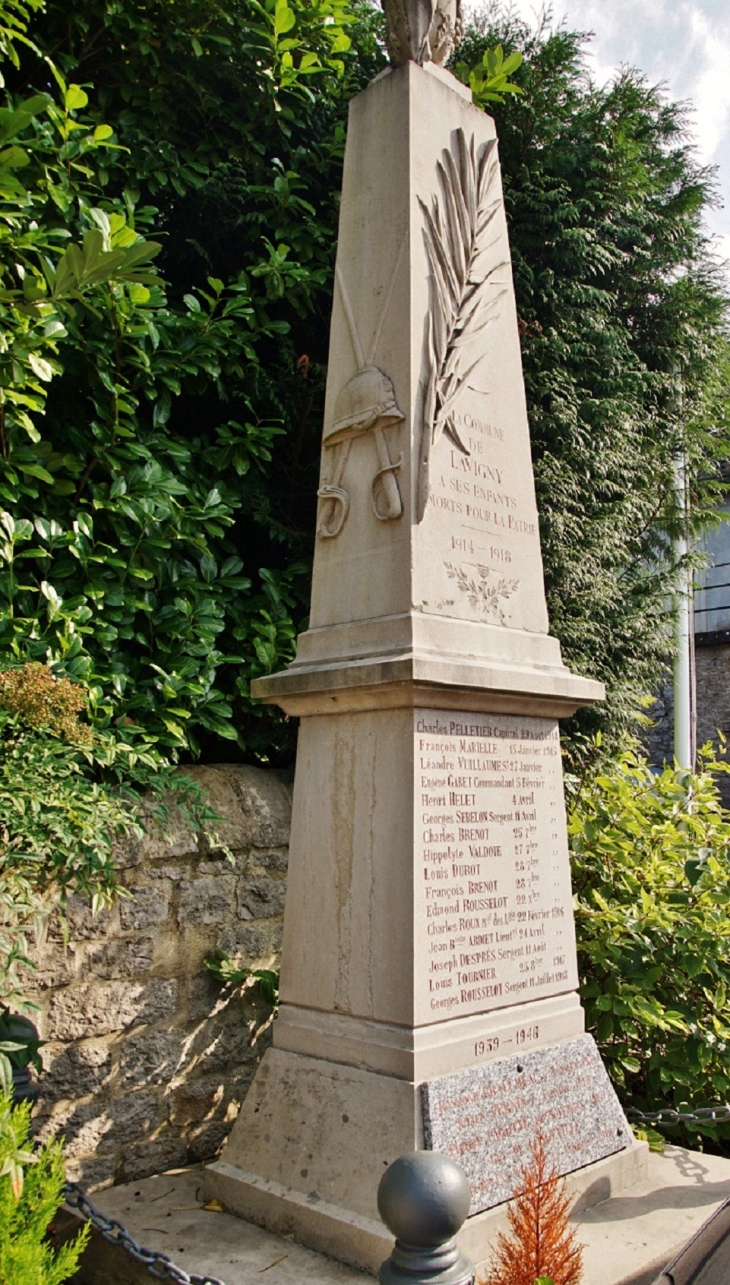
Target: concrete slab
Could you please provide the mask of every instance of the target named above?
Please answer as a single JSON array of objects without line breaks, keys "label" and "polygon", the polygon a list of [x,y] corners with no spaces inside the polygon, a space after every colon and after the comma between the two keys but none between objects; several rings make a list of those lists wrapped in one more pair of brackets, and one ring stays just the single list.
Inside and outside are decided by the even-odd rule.
[{"label": "concrete slab", "polygon": [[[228,1285],[364,1285],[369,1276],[299,1245],[290,1237],[275,1236],[233,1215],[203,1209],[202,1167],[169,1173],[98,1193],[94,1201],[107,1216],[119,1219],[143,1246],[166,1251],[187,1273],[217,1277]],[[652,1285],[664,1266],[730,1194],[730,1161],[670,1146],[663,1155],[650,1155],[648,1180],[574,1216],[574,1224],[585,1247],[583,1285]],[[76,1285],[146,1285],[150,1278],[143,1265],[96,1237],[87,1251]],[[257,1281],[265,1273],[267,1282]]]},{"label": "concrete slab", "polygon": [[[203,1209],[202,1166],[184,1170],[173,1170],[159,1176],[103,1190],[92,1197],[94,1204],[108,1217],[120,1220],[138,1242],[146,1248],[164,1251],[187,1273],[220,1278],[226,1285],[338,1285],[365,1285],[369,1278],[357,1270],[296,1244],[292,1238],[275,1236],[233,1215]],[[145,1267],[122,1250],[95,1236],[84,1256],[82,1267],[72,1285],[149,1285],[151,1278]],[[67,1234],[68,1222],[64,1224],[61,1235]],[[261,1274],[266,1274],[266,1282],[258,1282]]]},{"label": "concrete slab", "polygon": [[679,1250],[730,1194],[730,1160],[669,1145],[663,1154],[649,1154],[649,1180],[576,1215],[574,1222],[584,1246],[584,1285],[650,1285]]}]

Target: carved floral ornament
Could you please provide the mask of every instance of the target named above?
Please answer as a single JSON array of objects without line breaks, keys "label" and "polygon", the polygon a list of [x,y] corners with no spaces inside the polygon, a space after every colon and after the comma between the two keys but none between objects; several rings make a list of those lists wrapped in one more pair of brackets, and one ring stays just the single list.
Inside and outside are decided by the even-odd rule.
[{"label": "carved floral ornament", "polygon": [[459,589],[468,599],[471,605],[484,615],[495,620],[500,624],[507,624],[508,613],[504,606],[504,602],[515,594],[520,585],[519,579],[503,577],[492,568],[480,565],[476,566],[476,574],[465,567],[444,562],[448,577],[455,580]]}]

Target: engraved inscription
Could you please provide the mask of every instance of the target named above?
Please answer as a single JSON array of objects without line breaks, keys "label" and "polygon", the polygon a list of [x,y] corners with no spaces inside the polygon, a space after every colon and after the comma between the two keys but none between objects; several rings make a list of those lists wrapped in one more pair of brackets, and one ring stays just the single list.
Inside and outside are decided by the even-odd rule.
[{"label": "engraved inscription", "polygon": [[451,548],[475,554],[486,553],[498,563],[509,564],[512,560],[511,546],[516,536],[534,540],[538,533],[537,523],[531,510],[526,514],[516,488],[511,487],[507,469],[487,459],[477,458],[476,451],[484,446],[482,440],[470,433],[466,439],[475,457],[465,457],[452,448],[441,457],[442,469],[435,474],[433,491],[428,501],[435,509],[451,513],[456,520]]},{"label": "engraved inscription", "polygon": [[[420,839],[420,859],[416,877],[417,919],[419,926],[417,981],[418,1020],[431,1022],[486,1011],[571,990],[577,985],[574,936],[558,727],[555,720],[422,709],[414,712],[415,759],[417,767],[416,831]],[[524,1026],[502,1051],[539,1040],[539,1028]]]},{"label": "engraved inscription", "polygon": [[506,452],[500,427],[467,411],[453,416],[470,454],[465,455],[452,444],[442,441],[434,455],[427,506],[432,541],[441,553],[445,579],[439,586],[440,596],[421,600],[422,609],[458,614],[495,624],[510,625],[527,610],[531,591],[542,589],[534,577],[534,567],[539,568],[539,533],[532,489],[520,484],[520,466]]},{"label": "engraved inscription", "polygon": [[510,1199],[521,1191],[520,1172],[530,1158],[532,1144],[538,1130],[542,1133],[550,1163],[559,1174],[565,1174],[621,1150],[629,1144],[632,1135],[591,1036],[584,1035],[557,1045],[520,1054],[430,1081],[421,1087],[426,1147],[448,1154],[465,1168],[470,1180],[472,1195],[471,1215]]}]

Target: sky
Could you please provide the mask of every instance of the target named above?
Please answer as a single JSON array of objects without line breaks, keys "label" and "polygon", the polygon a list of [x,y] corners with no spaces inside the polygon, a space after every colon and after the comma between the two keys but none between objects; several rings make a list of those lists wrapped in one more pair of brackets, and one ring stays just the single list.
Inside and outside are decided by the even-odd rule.
[{"label": "sky", "polygon": [[[718,183],[724,208],[709,211],[707,219],[708,230],[717,238],[719,255],[730,262],[730,0],[552,0],[553,25],[558,25],[563,17],[568,28],[595,32],[587,51],[593,73],[600,83],[606,82],[621,65],[635,66],[645,73],[651,83],[665,83],[671,98],[692,101],[694,134],[701,162],[719,167]],[[514,11],[531,22],[542,6],[535,0],[514,0]]]}]

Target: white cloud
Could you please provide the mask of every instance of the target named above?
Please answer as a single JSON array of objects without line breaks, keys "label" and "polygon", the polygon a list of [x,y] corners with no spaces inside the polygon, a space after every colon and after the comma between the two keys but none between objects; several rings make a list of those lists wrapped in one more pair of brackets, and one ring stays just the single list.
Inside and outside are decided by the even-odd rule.
[{"label": "white cloud", "polygon": [[[591,68],[599,83],[605,83],[621,65],[636,66],[654,83],[665,82],[672,98],[691,99],[694,105],[694,132],[700,153],[705,163],[713,160],[722,141],[730,135],[730,10],[723,0],[642,0],[637,5],[636,0],[554,0],[553,13],[556,24],[564,17],[568,26],[595,32],[587,53]],[[527,20],[534,21],[537,6],[533,0],[516,0],[515,8]]]},{"label": "white cloud", "polygon": [[715,158],[719,148],[730,134],[730,22],[712,24],[706,14],[696,10],[692,15],[694,46],[699,54],[694,66],[694,86],[687,76],[681,94],[691,97],[695,108],[695,127],[698,145],[704,161],[710,162]]},{"label": "white cloud", "polygon": [[[553,0],[553,22],[558,26],[562,18],[569,27],[595,33],[587,51],[590,69],[598,83],[605,84],[623,64],[639,68],[651,83],[664,83],[671,98],[692,102],[691,128],[701,162],[719,166],[718,184],[725,209],[708,211],[707,226],[717,238],[721,256],[730,260],[730,7],[725,0],[622,0]],[[533,23],[541,5],[533,0],[515,0],[515,10],[525,19]]]}]

